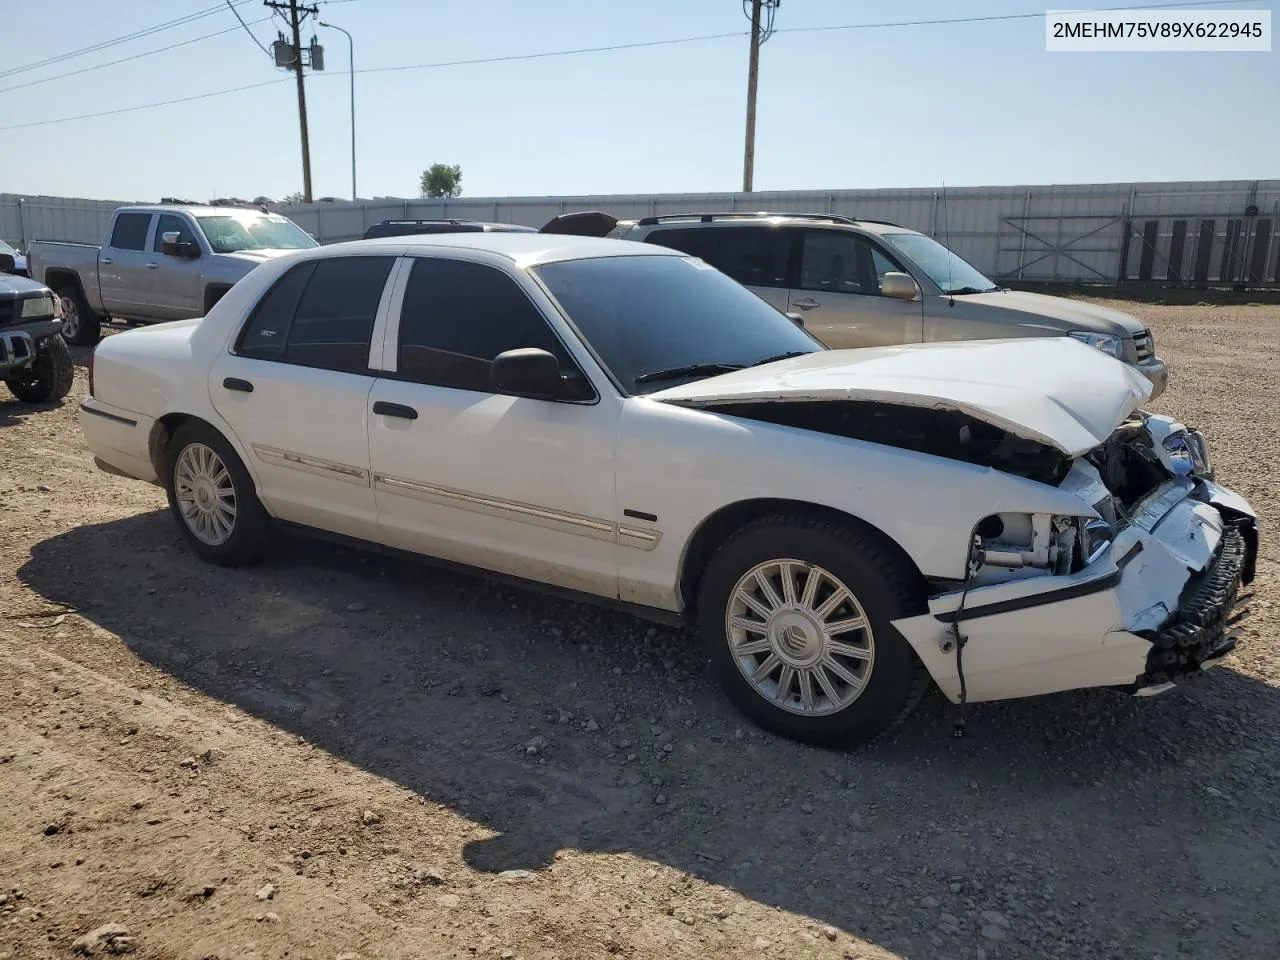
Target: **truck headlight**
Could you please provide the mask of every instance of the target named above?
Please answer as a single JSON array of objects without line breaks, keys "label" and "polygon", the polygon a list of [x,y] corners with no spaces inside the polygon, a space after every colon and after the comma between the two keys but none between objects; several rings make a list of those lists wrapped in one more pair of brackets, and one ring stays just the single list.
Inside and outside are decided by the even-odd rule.
[{"label": "truck headlight", "polygon": [[1103,334],[1084,331],[1074,331],[1069,333],[1070,337],[1095,348],[1116,359],[1123,359],[1123,342],[1120,337],[1108,334]]},{"label": "truck headlight", "polygon": [[1192,476],[1209,480],[1213,479],[1213,470],[1206,439],[1199,430],[1186,430],[1173,433],[1165,437],[1162,444],[1168,465],[1175,476]]},{"label": "truck headlight", "polygon": [[57,317],[56,311],[57,297],[34,297],[22,301],[21,319],[25,319]]}]

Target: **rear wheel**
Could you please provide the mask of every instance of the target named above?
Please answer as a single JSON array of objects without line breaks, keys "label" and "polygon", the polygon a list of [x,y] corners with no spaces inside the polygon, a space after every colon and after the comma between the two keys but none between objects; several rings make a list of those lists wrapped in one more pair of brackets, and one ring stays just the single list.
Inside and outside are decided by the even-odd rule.
[{"label": "rear wheel", "polygon": [[231,566],[250,563],[261,554],[267,539],[269,518],[256,495],[252,479],[229,443],[212,427],[196,421],[178,429],[167,448],[165,460],[165,484],[171,512],[188,541],[200,556],[217,564]]},{"label": "rear wheel", "polygon": [[840,745],[869,740],[896,726],[917,705],[927,686],[928,676],[909,644],[893,628],[890,621],[921,609],[924,595],[917,575],[872,534],[836,523],[799,515],[777,515],[754,522],[730,537],[709,563],[698,599],[698,630],[718,680],[734,704],[763,728],[793,739],[820,745]]},{"label": "rear wheel", "polygon": [[61,302],[62,318],[62,336],[69,343],[80,345],[95,345],[101,338],[101,318],[92,312],[79,286],[73,283],[65,283],[54,290]]},{"label": "rear wheel", "polygon": [[31,365],[10,375],[6,380],[7,386],[18,399],[30,403],[47,403],[63,399],[70,392],[74,378],[74,365],[68,348],[61,335],[55,334],[36,342],[36,355]]}]

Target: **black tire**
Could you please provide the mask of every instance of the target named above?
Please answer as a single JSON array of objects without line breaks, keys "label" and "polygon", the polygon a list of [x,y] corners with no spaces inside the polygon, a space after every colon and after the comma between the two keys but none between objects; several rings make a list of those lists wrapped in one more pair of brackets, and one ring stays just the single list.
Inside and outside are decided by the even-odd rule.
[{"label": "black tire", "polygon": [[74,379],[74,365],[68,348],[61,335],[55,334],[39,340],[36,345],[36,355],[31,366],[12,375],[6,379],[7,386],[19,400],[29,403],[48,403],[61,400],[70,392]]},{"label": "black tire", "polygon": [[101,317],[92,312],[79,285],[70,281],[63,281],[53,290],[62,302],[63,318],[63,336],[66,341],[75,345],[88,346],[97,344],[101,338]]},{"label": "black tire", "polygon": [[[709,562],[697,600],[697,628],[715,676],[731,701],[756,724],[784,737],[820,746],[841,746],[872,740],[901,723],[917,705],[929,685],[929,676],[907,641],[892,627],[890,621],[926,610],[924,587],[918,575],[875,534],[847,525],[801,514],[779,514],[754,521],[728,538]],[[787,710],[755,688],[745,675],[730,647],[727,617],[732,596],[740,580],[758,566],[772,560],[801,560],[794,582],[799,595],[814,565],[841,581],[855,597],[870,625],[870,643],[862,630],[851,633],[873,651],[873,660],[861,666],[866,672],[861,690],[848,705],[834,712],[805,715]],[[842,695],[854,688],[823,667],[822,675]],[[817,694],[818,704],[832,702],[813,673],[808,683]],[[799,707],[800,682],[786,684]],[[760,662],[778,653],[773,649],[757,653]],[[821,597],[835,592],[824,578]],[[856,663],[852,660],[840,660],[841,667]]]},{"label": "black tire", "polygon": [[[166,447],[164,459],[164,481],[171,513],[179,528],[198,555],[211,562],[225,566],[236,566],[251,563],[262,554],[268,539],[270,518],[258,498],[252,479],[235,451],[219,432],[203,422],[189,422],[178,429]],[[211,450],[226,468],[234,498],[235,511],[229,535],[221,542],[211,543],[201,538],[186,518],[180,505],[176,477],[177,465],[184,451],[199,445]]]}]

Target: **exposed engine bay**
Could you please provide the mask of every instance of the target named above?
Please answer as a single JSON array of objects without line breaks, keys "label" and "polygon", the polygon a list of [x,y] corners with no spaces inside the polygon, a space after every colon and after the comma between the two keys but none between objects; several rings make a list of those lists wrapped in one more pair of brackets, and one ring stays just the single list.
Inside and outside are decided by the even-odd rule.
[{"label": "exposed engine bay", "polygon": [[1060,483],[1072,465],[1070,459],[1052,446],[1031,439],[1023,438],[979,418],[954,410],[870,401],[846,400],[719,403],[714,408],[718,413],[885,445],[988,467],[1051,485]]}]

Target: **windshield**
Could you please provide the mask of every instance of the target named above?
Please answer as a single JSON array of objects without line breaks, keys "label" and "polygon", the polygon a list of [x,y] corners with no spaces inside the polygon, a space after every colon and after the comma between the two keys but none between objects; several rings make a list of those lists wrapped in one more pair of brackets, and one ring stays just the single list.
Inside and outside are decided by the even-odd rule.
[{"label": "windshield", "polygon": [[20,256],[19,252],[14,248],[1,239],[0,241],[0,254],[8,254],[14,256]]},{"label": "windshield", "polygon": [[215,253],[228,253],[245,250],[276,249],[304,249],[319,245],[292,222],[282,217],[246,212],[242,214],[224,214],[195,217]]},{"label": "windshield", "polygon": [[885,240],[915,263],[944,293],[953,294],[985,292],[998,289],[997,285],[953,252],[931,238],[921,234],[882,234]]},{"label": "windshield", "polygon": [[786,356],[819,351],[825,348],[782,313],[733,280],[693,256],[635,255],[574,260],[542,265],[534,270],[586,341],[628,394],[642,394]]}]

